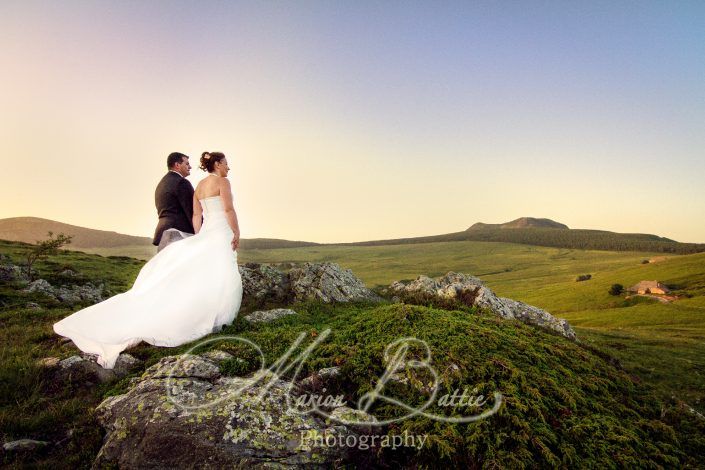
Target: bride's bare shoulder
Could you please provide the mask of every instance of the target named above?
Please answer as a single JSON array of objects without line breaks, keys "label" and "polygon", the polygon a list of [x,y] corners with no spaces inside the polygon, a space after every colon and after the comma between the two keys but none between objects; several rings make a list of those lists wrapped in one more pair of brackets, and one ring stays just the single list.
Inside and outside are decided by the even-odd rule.
[{"label": "bride's bare shoulder", "polygon": [[200,181],[196,186],[194,190],[194,195],[200,195],[202,192],[203,185],[203,181]]},{"label": "bride's bare shoulder", "polygon": [[230,182],[227,178],[223,177],[224,178],[219,178],[219,179],[218,183],[221,188],[225,188],[229,189],[231,186]]}]

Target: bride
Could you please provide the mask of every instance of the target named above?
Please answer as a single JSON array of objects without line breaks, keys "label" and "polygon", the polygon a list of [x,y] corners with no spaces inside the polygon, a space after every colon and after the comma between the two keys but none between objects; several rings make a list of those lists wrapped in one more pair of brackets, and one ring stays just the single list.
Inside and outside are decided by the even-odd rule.
[{"label": "bride", "polygon": [[242,301],[242,281],[237,265],[237,251],[240,234],[229,181],[226,177],[229,171],[226,157],[220,152],[203,152],[199,167],[210,174],[196,186],[193,202],[193,223],[196,234],[167,246],[143,266],[130,290],[72,314],[53,325],[54,332],[71,339],[76,346],[84,352],[98,355],[97,361],[103,368],[112,369],[120,352],[143,341],[156,346],[178,346],[217,331],[234,320]]}]

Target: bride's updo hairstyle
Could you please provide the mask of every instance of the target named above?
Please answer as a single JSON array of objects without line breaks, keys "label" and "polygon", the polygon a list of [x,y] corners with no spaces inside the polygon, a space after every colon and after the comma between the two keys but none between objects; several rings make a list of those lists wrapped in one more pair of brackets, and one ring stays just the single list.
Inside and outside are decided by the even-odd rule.
[{"label": "bride's updo hairstyle", "polygon": [[200,161],[200,168],[205,171],[210,173],[214,171],[215,167],[215,163],[225,159],[225,155],[221,152],[203,152]]}]

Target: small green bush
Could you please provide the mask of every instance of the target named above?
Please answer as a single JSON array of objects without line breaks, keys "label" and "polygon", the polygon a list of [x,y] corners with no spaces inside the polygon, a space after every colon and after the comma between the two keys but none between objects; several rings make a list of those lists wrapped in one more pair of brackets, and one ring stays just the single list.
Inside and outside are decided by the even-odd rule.
[{"label": "small green bush", "polygon": [[610,295],[616,296],[621,294],[622,293],[624,289],[623,285],[616,283],[618,284],[613,284],[608,291]]}]

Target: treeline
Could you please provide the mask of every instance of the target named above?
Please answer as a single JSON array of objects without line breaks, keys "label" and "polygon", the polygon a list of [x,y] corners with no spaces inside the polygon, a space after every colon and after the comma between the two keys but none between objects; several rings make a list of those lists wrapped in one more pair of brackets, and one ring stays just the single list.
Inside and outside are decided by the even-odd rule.
[{"label": "treeline", "polygon": [[617,251],[637,251],[682,254],[705,252],[705,244],[681,243],[654,235],[642,234],[624,234],[605,231],[573,229],[569,230],[563,230],[534,228],[528,229],[494,230],[487,231],[483,230],[467,234],[467,240],[482,241],[496,241],[552,247]]},{"label": "treeline", "polygon": [[501,242],[560,248],[617,251],[632,251],[679,254],[689,254],[705,252],[705,244],[682,243],[654,235],[646,234],[625,234],[605,231],[574,229],[569,230],[546,228],[517,228],[513,229],[477,229],[441,235],[421,237],[338,244],[342,245],[361,246],[424,243],[450,241],[476,241]]}]

